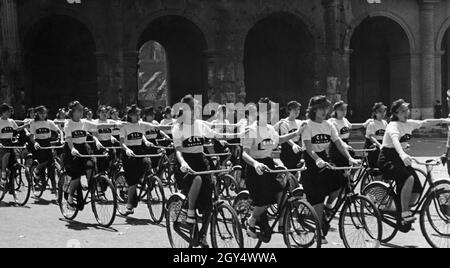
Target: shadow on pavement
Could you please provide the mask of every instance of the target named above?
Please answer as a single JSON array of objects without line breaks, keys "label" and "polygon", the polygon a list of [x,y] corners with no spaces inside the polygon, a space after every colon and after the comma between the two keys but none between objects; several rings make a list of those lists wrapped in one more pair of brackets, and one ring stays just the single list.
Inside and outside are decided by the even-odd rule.
[{"label": "shadow on pavement", "polygon": [[71,221],[64,219],[60,218],[60,221],[67,222],[66,227],[71,230],[77,231],[81,231],[86,230],[93,229],[111,232],[115,233],[119,231],[111,227],[107,228],[94,224],[80,223],[82,222],[75,221]]},{"label": "shadow on pavement", "polygon": [[53,205],[57,205],[57,201],[55,200],[48,201],[48,200],[33,198],[34,202],[34,205],[40,205],[44,206]]},{"label": "shadow on pavement", "polygon": [[402,246],[397,245],[388,243],[383,243],[382,246],[389,248],[418,248],[418,246],[414,246],[410,245]]},{"label": "shadow on pavement", "polygon": [[0,209],[1,207],[10,208],[20,208],[29,209],[31,208],[27,205],[23,206],[22,207],[17,205],[16,203],[12,202],[0,202]]},{"label": "shadow on pavement", "polygon": [[144,219],[139,219],[128,217],[125,219],[126,224],[133,226],[141,226],[150,225],[157,226],[165,228],[165,225],[161,224],[156,224],[151,221],[152,220]]}]

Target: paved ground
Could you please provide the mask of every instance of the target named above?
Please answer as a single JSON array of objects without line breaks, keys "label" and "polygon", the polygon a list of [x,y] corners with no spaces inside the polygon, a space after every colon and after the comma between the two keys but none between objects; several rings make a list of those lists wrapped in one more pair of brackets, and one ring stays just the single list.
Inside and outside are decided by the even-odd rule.
[{"label": "paved ground", "polygon": [[[82,212],[74,222],[69,222],[62,219],[58,206],[45,200],[53,200],[52,196],[46,194],[42,200],[31,199],[29,205],[23,208],[16,207],[10,203],[12,199],[8,195],[0,205],[0,247],[72,247],[76,246],[87,247],[121,247],[126,248],[135,247],[166,248],[170,247],[164,225],[158,226],[150,224],[148,213],[144,205],[139,208],[133,218],[126,219],[118,217],[111,229],[102,229],[97,226],[92,212],[90,208]],[[428,140],[426,141],[415,141],[412,145],[412,155],[427,158],[441,155],[445,150],[445,140]],[[389,247],[428,247],[428,245],[420,232],[419,224],[415,224],[416,231],[406,234],[399,234]],[[330,243],[325,247],[343,247],[337,231],[332,231],[329,235],[328,239]],[[277,235],[267,247],[284,247],[283,239]],[[448,178],[445,169],[441,167],[435,171],[436,177]]]}]

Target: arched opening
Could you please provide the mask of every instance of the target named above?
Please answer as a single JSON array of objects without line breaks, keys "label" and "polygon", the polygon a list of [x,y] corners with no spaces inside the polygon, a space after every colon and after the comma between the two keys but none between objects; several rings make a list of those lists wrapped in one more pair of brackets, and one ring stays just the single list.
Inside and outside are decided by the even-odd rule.
[{"label": "arched opening", "polygon": [[207,91],[207,72],[206,59],[203,54],[207,48],[206,40],[201,30],[192,22],[184,17],[172,15],[168,15],[159,18],[151,22],[150,24],[142,34],[139,40],[137,49],[141,49],[148,41],[153,41],[159,43],[165,50],[166,55],[167,73],[166,77],[167,83],[168,101],[172,104],[178,102],[185,94],[199,94],[204,95]]},{"label": "arched opening", "polygon": [[450,50],[449,52],[450,46],[450,29],[447,29],[443,38],[441,46],[441,50],[445,52],[442,56],[441,63],[442,69],[441,67],[442,75],[442,116],[446,117],[449,113],[449,107],[450,103],[447,102],[447,90],[450,89]]},{"label": "arched opening", "polygon": [[167,65],[166,52],[164,48],[160,43],[153,41],[148,41],[143,45],[139,51],[138,90],[139,88],[138,96],[139,106],[144,107],[150,106],[155,107],[161,106],[165,107],[170,104],[169,99],[167,81]]},{"label": "arched opening", "polygon": [[383,102],[388,106],[394,99],[402,98],[411,102],[411,71],[410,48],[408,37],[402,27],[394,21],[385,17],[371,17],[364,20],[355,30],[351,39],[350,47],[353,52],[350,57],[350,88],[348,96],[351,111],[349,116],[352,120],[357,121],[365,120],[370,116],[372,107],[374,102]]},{"label": "arched opening", "polygon": [[54,15],[41,20],[33,26],[25,40],[25,56],[27,76],[26,101],[27,106],[46,105],[50,110],[53,115],[59,107],[67,107],[67,103],[75,99],[80,100],[84,105],[94,108],[98,105],[97,71],[96,58],[94,54],[96,50],[95,42],[91,33],[86,26],[77,20],[71,17],[62,15]]},{"label": "arched opening", "polygon": [[266,18],[258,22],[248,33],[245,44],[244,61],[246,93],[248,102],[256,102],[260,97],[265,96],[269,97],[282,105],[292,100],[297,100],[305,104],[313,93],[313,89],[315,78],[315,71],[314,64],[315,60],[314,45],[314,39],[307,26],[301,19],[292,14],[286,13],[277,13]]}]

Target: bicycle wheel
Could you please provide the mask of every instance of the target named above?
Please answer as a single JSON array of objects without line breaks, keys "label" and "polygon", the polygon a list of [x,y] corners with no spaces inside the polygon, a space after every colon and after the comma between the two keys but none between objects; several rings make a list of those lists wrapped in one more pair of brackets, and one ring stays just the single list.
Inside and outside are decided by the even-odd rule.
[{"label": "bicycle wheel", "polygon": [[157,177],[153,175],[148,183],[147,190],[147,205],[152,221],[156,224],[161,223],[164,217],[165,211],[165,206],[166,200],[163,186],[161,180]]},{"label": "bicycle wheel", "polygon": [[64,218],[68,220],[72,220],[76,218],[78,213],[78,208],[74,211],[68,209],[68,204],[67,200],[68,196],[68,188],[70,184],[71,180],[71,179],[66,173],[62,173],[60,179],[58,183],[58,204],[61,212]]},{"label": "bicycle wheel", "polygon": [[172,248],[190,248],[190,231],[185,224],[187,216],[181,212],[185,201],[185,197],[175,194],[169,200],[167,204],[166,219],[166,228],[170,244],[171,244]]},{"label": "bicycle wheel", "polygon": [[114,188],[116,192],[117,204],[117,211],[118,211],[120,215],[125,216],[126,214],[127,205],[128,199],[128,185],[126,181],[124,172],[119,172],[116,176],[114,180]]},{"label": "bicycle wheel", "polygon": [[218,182],[216,183],[217,191],[222,200],[223,199],[231,202],[236,196],[239,192],[239,187],[237,183],[234,178],[230,175],[226,174],[228,175],[223,175],[218,178]]},{"label": "bicycle wheel", "polygon": [[400,205],[397,198],[394,194],[390,189],[387,184],[380,182],[372,182],[363,190],[362,194],[370,199],[374,203],[378,210],[382,218],[383,224],[382,223],[383,229],[381,242],[385,243],[389,243],[397,234],[399,230],[396,226],[399,226],[400,222],[398,215],[400,215],[398,211],[400,209]]},{"label": "bicycle wheel", "polygon": [[251,214],[253,210],[252,200],[251,199],[248,191],[243,191],[238,194],[233,203],[233,207],[238,216],[240,220],[241,226],[243,229],[244,234],[243,235],[243,244],[245,248],[257,248],[261,246],[260,241],[252,238],[247,235],[246,232],[245,224],[248,218],[250,218]]},{"label": "bicycle wheel", "polygon": [[382,224],[381,217],[376,206],[367,197],[355,195],[348,197],[341,211],[339,222],[340,235],[346,248],[379,248],[382,237]]},{"label": "bicycle wheel", "polygon": [[235,210],[229,205],[226,203],[222,202],[217,205],[216,211],[213,213],[211,221],[211,240],[213,248],[243,248],[244,244],[241,223],[240,225],[240,220]]},{"label": "bicycle wheel", "polygon": [[450,248],[450,190],[439,190],[431,193],[427,198],[422,209],[420,217],[420,224],[422,233],[432,248]]},{"label": "bicycle wheel", "polygon": [[8,190],[8,186],[9,182],[8,181],[4,181],[0,180],[0,202],[3,201],[4,197],[5,197]]},{"label": "bicycle wheel", "polygon": [[110,227],[113,223],[115,219],[116,215],[117,207],[117,199],[115,190],[113,185],[107,177],[104,176],[100,176],[94,179],[94,183],[91,187],[91,204],[94,215],[98,223],[99,224],[104,227]]},{"label": "bicycle wheel", "polygon": [[317,248],[321,248],[321,229],[319,219],[316,213],[310,204],[297,197],[290,199],[285,215],[284,213],[284,231],[283,236],[285,244],[289,248],[309,248],[313,247]]},{"label": "bicycle wheel", "polygon": [[13,168],[15,169],[13,173],[12,172],[13,177],[14,199],[17,205],[20,206],[25,206],[27,203],[30,197],[31,191],[31,179],[27,168],[21,165],[17,165]]},{"label": "bicycle wheel", "polygon": [[34,171],[37,166],[37,164],[35,163],[33,163],[29,170],[30,175],[32,179],[31,181],[32,189],[33,196],[38,199],[40,199],[42,196],[47,186],[47,182],[45,178],[37,179],[34,176]]}]

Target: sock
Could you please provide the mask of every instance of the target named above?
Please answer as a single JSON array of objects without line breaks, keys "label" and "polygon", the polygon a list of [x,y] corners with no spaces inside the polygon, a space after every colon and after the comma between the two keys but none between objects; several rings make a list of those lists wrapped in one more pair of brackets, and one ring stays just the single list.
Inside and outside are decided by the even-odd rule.
[{"label": "sock", "polygon": [[7,178],[6,174],[7,176],[6,172],[3,172],[2,170],[1,175],[1,179],[6,180],[6,176]]},{"label": "sock", "polygon": [[187,214],[189,218],[195,218],[196,214],[195,215],[195,210],[188,210],[188,213]]}]

